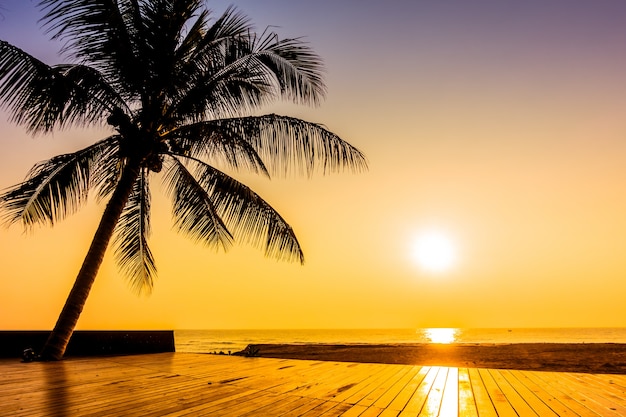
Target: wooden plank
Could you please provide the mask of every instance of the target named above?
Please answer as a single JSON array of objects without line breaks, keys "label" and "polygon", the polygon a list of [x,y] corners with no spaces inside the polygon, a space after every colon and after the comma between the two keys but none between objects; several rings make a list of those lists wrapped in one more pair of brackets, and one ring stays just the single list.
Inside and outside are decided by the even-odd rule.
[{"label": "wooden plank", "polygon": [[367,406],[362,405],[358,404],[354,404],[356,405],[353,405],[347,410],[342,414],[342,417],[356,417],[360,416],[367,410]]},{"label": "wooden plank", "polygon": [[418,416],[423,417],[434,417],[438,416],[446,384],[447,376],[449,368],[443,367],[439,367],[439,371],[431,388],[427,398]]},{"label": "wooden plank", "polygon": [[369,407],[371,406],[384,396],[397,382],[402,380],[405,375],[408,374],[411,368],[407,366],[394,366],[393,368],[394,372],[387,378],[383,380],[381,380],[379,385],[366,396],[360,400],[357,404]]},{"label": "wooden plank", "polygon": [[345,374],[346,365],[339,367],[339,372],[337,372],[339,363],[331,362],[325,362],[319,366],[311,367],[307,369],[303,369],[296,373],[291,372],[291,377],[284,380],[282,384],[272,387],[272,391],[277,392],[289,393],[290,395],[311,396],[311,393],[334,384],[335,378],[331,377],[337,374],[341,375]]},{"label": "wooden plank", "polygon": [[606,391],[599,392],[587,383],[579,378],[576,374],[564,373],[556,380],[556,383],[568,389],[573,386],[577,387],[574,394],[580,401],[584,401],[587,407],[604,416],[622,416],[626,415],[626,407],[617,403],[614,399],[609,397]]},{"label": "wooden plank", "polygon": [[491,398],[478,369],[469,367],[468,372],[470,379],[474,400],[480,416],[493,417],[499,417]]},{"label": "wooden plank", "polygon": [[[196,390],[195,392],[184,391],[183,396],[169,395],[163,400],[146,401],[144,397],[140,403],[130,405],[109,415],[120,415],[137,417],[160,416],[167,414],[169,416],[194,415],[198,415],[198,410],[206,409],[207,407],[214,406],[216,402],[220,404],[227,400],[236,401],[247,401],[247,399],[257,395],[257,393],[249,391],[239,390],[234,387],[223,386],[214,388],[209,391]],[[111,409],[100,410],[100,415],[105,416],[115,408],[111,407]]]},{"label": "wooden plank", "polygon": [[416,367],[410,367],[406,373],[398,380],[382,395],[376,401],[372,406],[382,409],[386,409],[396,398],[402,392],[407,388],[410,392],[413,386],[409,387],[409,385],[411,382],[420,371],[421,367],[414,366]]},{"label": "wooden plank", "polygon": [[[517,415],[524,416],[529,416],[544,415],[538,413],[528,402],[528,399],[521,396],[516,388],[521,388],[521,384],[518,384],[514,387],[502,374],[500,370],[490,369],[492,370],[487,370],[497,385],[499,390],[503,393],[507,401],[513,408]],[[547,417],[555,415],[548,409],[549,414],[545,415]],[[531,393],[530,393],[533,398],[535,396]]]},{"label": "wooden plank", "polygon": [[315,369],[310,362],[302,361],[304,363],[297,363],[293,366],[288,368],[282,367],[258,370],[241,375],[246,378],[233,378],[228,380],[228,383],[235,383],[238,385],[260,390],[268,390],[279,393],[287,393],[302,385],[310,385],[315,384],[315,378],[307,379],[307,375],[313,375],[323,373],[325,369],[328,369],[324,363],[319,363],[321,370]]},{"label": "wooden plank", "polygon": [[254,372],[249,372],[241,376],[228,379],[228,383],[233,383],[245,387],[262,391],[267,390],[278,393],[287,393],[295,389],[304,385],[313,385],[317,382],[315,378],[306,379],[306,375],[323,373],[324,369],[327,365],[324,363],[317,363],[322,370],[312,369],[314,363],[303,361],[299,364],[298,361],[294,361],[294,365],[288,368],[282,367],[269,369],[254,370]]},{"label": "wooden plank", "polygon": [[101,403],[105,405],[112,402],[121,405],[125,403],[129,403],[133,404],[139,401],[155,401],[166,398],[170,395],[174,395],[176,391],[191,392],[195,390],[205,390],[211,387],[205,380],[176,374],[163,374],[159,372],[139,378],[121,380],[114,383],[103,386],[99,389],[87,388],[89,385],[82,385],[81,390],[85,394],[91,391],[91,395],[80,395],[80,392],[70,391],[67,393],[73,397],[80,397],[84,398],[90,402],[90,407],[95,408]]},{"label": "wooden plank", "polygon": [[604,381],[616,386],[616,388],[617,388],[622,391],[626,391],[626,375],[606,375],[588,374],[591,376],[600,378]]},{"label": "wooden plank", "polygon": [[384,409],[379,415],[379,417],[397,417],[399,414],[399,412],[400,411],[388,408],[386,409]]},{"label": "wooden plank", "polygon": [[261,415],[268,416],[277,416],[298,406],[302,397],[299,397],[287,395],[277,395],[272,392],[272,396],[267,398],[271,401],[264,401],[262,406],[250,407],[248,412],[239,412],[235,415],[242,416],[257,416]]},{"label": "wooden plank", "polygon": [[[351,364],[346,368],[340,367],[332,372],[332,378],[323,378],[324,383],[310,389],[304,395],[330,400],[335,399],[338,395],[355,386],[362,380],[362,378],[376,371],[376,369],[371,368],[370,364]],[[342,365],[339,363],[334,363],[337,365]]]},{"label": "wooden plank", "polygon": [[[325,416],[323,415],[329,416],[333,414],[338,409],[346,410],[339,407],[345,407],[345,404],[338,403],[333,401],[325,401],[319,405],[300,415],[300,417],[310,417]],[[335,409],[335,411],[332,410]]]},{"label": "wooden plank", "polygon": [[428,398],[432,387],[439,372],[440,368],[438,367],[424,367],[427,371],[426,376],[422,379],[420,384],[417,388],[400,414],[400,416],[414,416],[420,412]]},{"label": "wooden plank", "polygon": [[[502,374],[509,380],[516,379],[526,390],[520,388],[520,393],[528,402],[540,401],[544,406],[538,405],[534,406],[540,416],[543,412],[549,415],[557,414],[555,415],[564,417],[573,416],[578,416],[579,414],[560,401],[553,393],[546,389],[546,385],[539,385],[535,379],[531,378],[532,373],[525,371],[509,370]],[[549,409],[554,414],[550,414],[550,411],[541,411],[546,409],[545,408]],[[529,396],[534,396],[536,399],[530,399]]]},{"label": "wooden plank", "polygon": [[496,383],[488,369],[479,369],[478,371],[490,398],[496,410],[499,417],[516,417],[518,416],[505,394]]},{"label": "wooden plank", "polygon": [[333,406],[333,407],[329,409],[325,412],[321,414],[319,414],[319,416],[324,417],[337,417],[342,416],[349,410],[354,406],[352,404],[342,403],[338,403]]},{"label": "wooden plank", "polygon": [[439,415],[444,416],[455,416],[459,414],[459,377],[457,368],[448,368],[448,373],[443,393]]},{"label": "wooden plank", "polygon": [[[615,377],[610,375],[587,374],[582,373],[578,374],[568,374],[578,382],[595,390],[601,390],[607,399],[619,402],[626,397],[626,387],[624,387],[614,383]],[[625,411],[620,409],[620,413]]]},{"label": "wooden plank", "polygon": [[101,370],[86,363],[72,364],[74,363],[59,362],[61,363],[37,363],[21,364],[24,370],[28,370],[29,377],[27,381],[20,382],[9,378],[5,379],[13,382],[2,386],[0,398],[20,394],[30,394],[37,391],[61,387],[66,388],[72,386],[81,386],[97,377],[97,381],[91,382],[95,384],[99,382],[108,383],[122,379],[129,379],[135,376],[150,374],[150,370],[142,370],[120,369],[113,364],[104,364]]},{"label": "wooden plank", "polygon": [[295,417],[303,415],[319,406],[327,402],[327,401],[321,399],[315,398],[305,397],[309,400],[307,402],[283,414],[281,417]]},{"label": "wooden plank", "polygon": [[406,407],[412,397],[415,393],[427,374],[430,369],[429,367],[419,367],[418,371],[399,394],[395,397],[391,404],[388,405],[387,409],[401,411]]},{"label": "wooden plank", "polygon": [[380,366],[373,366],[359,375],[359,381],[349,388],[335,396],[334,401],[352,404],[356,404],[373,390],[383,381],[390,377],[396,372],[396,367],[387,367],[382,365]]},{"label": "wooden plank", "polygon": [[[100,390],[96,399],[93,390],[86,389],[66,394],[69,399],[66,405],[67,411],[78,415],[83,412],[98,413],[105,415],[123,414],[127,416],[138,415],[144,416],[153,410],[170,406],[174,401],[176,392],[184,392],[187,405],[192,397],[204,394],[207,390],[206,385],[186,377],[179,377],[185,381],[175,381],[170,378],[164,379],[158,383],[148,380],[138,380],[132,385],[122,385]],[[221,397],[225,395],[224,390],[215,394]],[[80,399],[79,403],[74,399]]]},{"label": "wooden plank", "polygon": [[459,387],[458,385],[459,397],[459,415],[466,417],[478,417],[478,412],[470,378],[468,368],[458,368],[458,379]]},{"label": "wooden plank", "polygon": [[[373,406],[371,406],[365,410],[359,417],[377,417],[381,416],[385,409]],[[397,416],[397,412],[395,415]]]},{"label": "wooden plank", "polygon": [[180,417],[191,417],[201,415],[208,415],[212,416],[217,415],[228,415],[229,411],[234,407],[241,406],[253,405],[253,407],[259,406],[264,399],[266,399],[265,395],[259,393],[255,391],[247,391],[245,394],[236,398],[232,396],[226,401],[213,401],[202,404],[197,404],[193,407],[187,407],[181,412],[173,415]]},{"label": "wooden plank", "polygon": [[407,365],[363,364],[168,353],[124,357],[74,358],[61,362],[25,364],[0,360],[0,416],[24,417],[45,415],[99,416],[122,415],[130,417],[210,415],[214,416],[251,415],[322,416],[357,415],[363,417],[409,415],[428,415],[497,416],[496,411],[501,415],[580,416],[605,416],[626,415],[626,375],[613,375],[494,370],[467,368],[418,367]]},{"label": "wooden plank", "polygon": [[[76,376],[64,386],[54,385],[33,393],[21,397],[21,401],[28,401],[32,407],[43,407],[52,405],[56,403],[66,408],[75,408],[79,410],[88,408],[93,410],[110,403],[116,399],[116,394],[119,393],[119,400],[123,401],[133,397],[120,390],[125,387],[134,387],[140,389],[148,383],[154,384],[154,378],[150,378],[138,372],[136,378],[129,378],[125,375],[118,381],[110,378],[102,379],[95,377],[95,382],[85,383],[85,376]],[[172,380],[167,380],[165,384],[171,384]],[[38,399],[32,398],[38,395]]]},{"label": "wooden plank", "polygon": [[[502,378],[506,380],[511,386],[536,414],[540,416],[546,416],[557,417],[565,415],[572,415],[572,413],[565,408],[560,406],[558,411],[553,409],[549,404],[549,402],[544,401],[541,395],[537,395],[537,387],[526,379],[519,379],[510,371],[506,370],[498,371]],[[558,405],[559,402],[552,401],[552,404]],[[516,411],[519,411],[516,406]]]},{"label": "wooden plank", "polygon": [[[536,394],[548,399],[551,397],[553,398],[569,410],[575,415],[586,416],[597,416],[599,415],[572,396],[573,387],[567,390],[562,391],[551,382],[551,373],[545,372],[511,371],[517,375],[522,375],[537,386]],[[558,409],[561,407],[550,402],[552,409]],[[528,381],[526,385],[530,385]]]},{"label": "wooden plank", "polygon": [[[229,404],[228,407],[210,408],[203,410],[202,414],[213,416],[228,416],[226,417],[245,415],[246,413],[250,413],[269,404],[273,403],[284,397],[281,397],[276,394],[265,392],[257,392],[254,396],[250,397],[245,401],[237,401]],[[195,414],[189,414],[190,417]]]}]

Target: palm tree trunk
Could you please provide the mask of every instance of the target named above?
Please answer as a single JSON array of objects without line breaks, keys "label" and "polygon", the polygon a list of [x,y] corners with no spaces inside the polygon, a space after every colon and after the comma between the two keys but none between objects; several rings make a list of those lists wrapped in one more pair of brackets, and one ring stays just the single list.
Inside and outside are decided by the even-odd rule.
[{"label": "palm tree trunk", "polygon": [[110,240],[140,171],[139,164],[129,161],[126,165],[119,181],[105,209],[99,225],[75,282],[54,328],[40,354],[40,358],[44,360],[58,360],[62,359],[72,334],[75,328],[103,259]]}]

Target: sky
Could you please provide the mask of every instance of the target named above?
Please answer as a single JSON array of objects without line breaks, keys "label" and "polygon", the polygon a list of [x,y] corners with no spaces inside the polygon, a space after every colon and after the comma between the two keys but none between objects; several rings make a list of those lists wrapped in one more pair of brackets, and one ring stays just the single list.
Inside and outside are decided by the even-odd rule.
[{"label": "sky", "polygon": [[[226,253],[207,250],[173,231],[169,203],[157,188],[153,194],[153,233],[150,243],[157,261],[158,278],[151,296],[137,296],[117,270],[110,253],[106,257],[79,322],[79,329],[204,329],[506,327],[626,327],[626,117],[626,2],[619,0],[439,0],[333,1],[241,0],[234,4],[254,21],[260,33],[270,25],[281,37],[303,36],[324,60],[328,92],[325,102],[314,108],[277,103],[266,110],[322,123],[367,155],[369,172],[270,180],[243,175],[239,177],[268,201],[291,223],[305,252],[306,264],[279,262],[242,243]],[[19,225],[0,228],[0,329],[52,329],[78,271],[104,206],[94,202],[53,228],[42,227],[26,233]],[[86,146],[107,134],[105,130],[68,130],[32,138],[0,112],[0,190],[21,181],[33,163]],[[60,62],[58,47],[38,26],[35,1],[1,1],[0,36],[48,63]],[[436,271],[419,264],[414,248],[419,238],[434,232],[445,238],[454,252],[450,264]],[[208,1],[215,13],[222,12],[231,1]]]}]

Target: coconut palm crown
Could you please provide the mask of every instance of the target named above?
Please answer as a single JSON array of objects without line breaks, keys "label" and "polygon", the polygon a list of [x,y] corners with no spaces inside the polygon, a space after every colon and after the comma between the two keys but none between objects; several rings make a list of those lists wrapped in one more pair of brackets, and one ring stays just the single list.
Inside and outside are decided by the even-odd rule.
[{"label": "coconut palm crown", "polygon": [[200,0],[41,0],[42,26],[65,46],[61,52],[68,64],[48,65],[10,43],[0,40],[0,102],[13,120],[34,134],[81,126],[110,126],[111,135],[77,152],[60,155],[34,165],[24,181],[0,193],[0,207],[6,224],[22,223],[26,228],[38,224],[52,225],[78,210],[93,192],[106,203],[102,217],[75,282],[53,331],[40,354],[43,359],[62,359],[110,241],[120,270],[138,292],[150,292],[156,273],[155,259],[149,247],[151,198],[150,181],[159,177],[173,206],[172,213],[176,229],[206,246],[226,249],[239,239],[264,249],[266,255],[283,260],[304,261],[303,252],[290,225],[271,206],[248,187],[226,174],[227,170],[251,172],[265,176],[365,169],[367,164],[361,152],[319,124],[275,114],[257,115],[260,107],[278,99],[312,105],[318,104],[325,94],[322,61],[301,38],[282,39],[268,30],[257,36],[249,19],[232,6],[216,19]]}]

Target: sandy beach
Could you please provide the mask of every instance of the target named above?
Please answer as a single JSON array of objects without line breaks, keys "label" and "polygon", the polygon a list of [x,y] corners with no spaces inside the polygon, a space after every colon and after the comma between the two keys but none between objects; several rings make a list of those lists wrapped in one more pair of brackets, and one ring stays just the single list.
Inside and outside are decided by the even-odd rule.
[{"label": "sandy beach", "polygon": [[322,360],[350,362],[423,365],[435,365],[457,367],[488,368],[545,371],[626,374],[626,344],[608,343],[574,344],[554,343],[522,343],[516,344],[433,344],[361,345],[307,344],[266,344],[250,345],[254,350],[258,349],[258,356],[276,358]]}]

